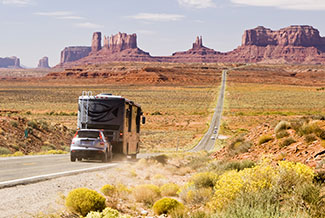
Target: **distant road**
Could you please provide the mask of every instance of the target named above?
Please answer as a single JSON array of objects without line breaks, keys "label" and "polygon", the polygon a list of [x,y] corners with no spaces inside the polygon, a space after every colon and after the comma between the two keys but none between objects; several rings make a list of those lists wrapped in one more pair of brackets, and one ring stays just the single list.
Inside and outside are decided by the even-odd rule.
[{"label": "distant road", "polygon": [[217,103],[213,117],[211,121],[210,126],[208,130],[199,143],[193,149],[189,150],[193,152],[195,151],[206,150],[208,151],[213,149],[215,144],[215,142],[218,137],[220,127],[220,123],[222,115],[224,100],[225,93],[226,79],[227,74],[228,70],[224,70],[222,73],[222,79],[221,86]]}]

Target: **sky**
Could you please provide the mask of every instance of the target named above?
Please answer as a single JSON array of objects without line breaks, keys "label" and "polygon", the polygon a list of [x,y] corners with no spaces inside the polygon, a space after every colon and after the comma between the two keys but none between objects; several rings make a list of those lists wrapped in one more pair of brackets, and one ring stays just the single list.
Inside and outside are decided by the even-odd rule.
[{"label": "sky", "polygon": [[321,35],[325,36],[325,0],[0,0],[0,57],[7,57],[16,56],[20,58],[21,64],[27,67],[36,67],[40,58],[49,56],[50,65],[54,66],[60,62],[60,52],[67,46],[90,46],[93,32],[98,31],[107,36],[121,32],[130,33],[136,33],[138,37],[138,47],[154,56],[167,56],[177,51],[184,51],[190,49],[197,35],[203,36],[203,44],[218,51],[231,51],[240,45],[244,30],[262,26],[276,30],[292,25],[310,25],[318,29]]}]

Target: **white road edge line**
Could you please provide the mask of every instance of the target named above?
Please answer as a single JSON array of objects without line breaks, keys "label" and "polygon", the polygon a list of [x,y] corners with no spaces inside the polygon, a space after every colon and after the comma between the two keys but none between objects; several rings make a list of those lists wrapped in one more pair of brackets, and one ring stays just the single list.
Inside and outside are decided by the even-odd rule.
[{"label": "white road edge line", "polygon": [[1,182],[0,183],[0,189],[3,188],[10,187],[18,185],[22,185],[31,183],[35,183],[37,182],[46,180],[60,177],[70,175],[78,174],[83,172],[94,171],[107,168],[113,167],[119,164],[115,163],[113,163],[108,165],[97,167],[93,167],[84,169],[67,171],[63,172],[49,174],[37,176],[29,177],[21,179],[12,180]]}]

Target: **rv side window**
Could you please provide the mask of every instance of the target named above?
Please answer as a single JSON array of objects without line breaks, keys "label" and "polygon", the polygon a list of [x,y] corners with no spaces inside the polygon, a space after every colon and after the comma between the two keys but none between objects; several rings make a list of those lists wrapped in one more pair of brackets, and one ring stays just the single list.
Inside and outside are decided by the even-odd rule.
[{"label": "rv side window", "polygon": [[140,131],[140,123],[141,113],[141,109],[139,108],[137,108],[136,124],[136,132],[139,133]]},{"label": "rv side window", "polygon": [[128,124],[128,132],[131,132],[132,122],[132,107],[133,106],[129,105],[129,109]]}]

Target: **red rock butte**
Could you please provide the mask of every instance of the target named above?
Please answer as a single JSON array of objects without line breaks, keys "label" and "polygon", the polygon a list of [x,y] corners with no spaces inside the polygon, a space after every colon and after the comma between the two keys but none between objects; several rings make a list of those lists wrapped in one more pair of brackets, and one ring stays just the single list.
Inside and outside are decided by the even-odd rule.
[{"label": "red rock butte", "polygon": [[122,61],[153,62],[197,62],[201,63],[206,62],[218,62],[255,63],[259,62],[266,63],[279,63],[302,64],[325,64],[325,37],[321,37],[319,31],[311,26],[303,26],[295,25],[275,31],[261,26],[245,31],[242,37],[242,45],[233,50],[228,52],[219,52],[204,46],[202,36],[196,38],[196,40],[193,44],[191,49],[183,52],[176,52],[169,56],[154,57],[137,47],[137,34],[132,34],[120,33],[110,36],[104,36],[104,42],[102,47],[102,36],[100,32],[94,32],[92,40],[91,47],[84,46],[66,47],[61,53],[61,62],[58,66],[63,67],[88,64],[97,64],[109,62]]}]

